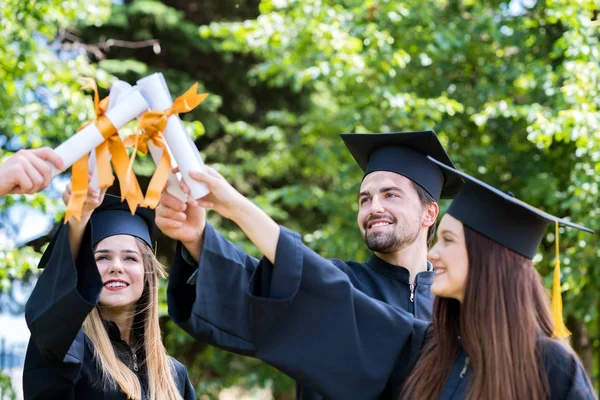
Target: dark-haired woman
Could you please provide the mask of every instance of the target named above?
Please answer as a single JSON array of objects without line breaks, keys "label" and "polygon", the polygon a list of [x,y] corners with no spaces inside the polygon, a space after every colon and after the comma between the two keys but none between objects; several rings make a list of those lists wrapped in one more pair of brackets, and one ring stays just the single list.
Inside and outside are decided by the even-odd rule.
[{"label": "dark-haired woman", "polygon": [[398,399],[594,399],[595,395],[581,364],[571,349],[554,336],[564,334],[555,325],[540,278],[531,262],[550,222],[586,229],[542,212],[458,171],[451,170],[467,180],[438,227],[438,242],[430,254],[436,273],[432,290],[437,295],[432,324],[416,320],[408,313],[373,299],[354,289],[347,277],[326,260],[303,245],[298,234],[279,226],[256,206],[242,196],[217,173],[211,169],[197,179],[209,185],[212,193],[198,203],[234,221],[263,253],[264,257],[250,281],[248,291],[253,339],[257,356],[328,398],[338,400]]}]

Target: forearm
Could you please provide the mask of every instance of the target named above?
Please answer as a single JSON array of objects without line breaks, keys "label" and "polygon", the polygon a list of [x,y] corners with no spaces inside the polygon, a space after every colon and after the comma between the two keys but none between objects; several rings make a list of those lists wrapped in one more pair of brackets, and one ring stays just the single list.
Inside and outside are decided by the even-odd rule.
[{"label": "forearm", "polygon": [[69,241],[74,261],[77,260],[82,241],[83,236],[89,219],[82,216],[80,221],[78,221],[73,218],[68,222],[68,229]]},{"label": "forearm", "polygon": [[244,197],[240,205],[232,219],[243,231],[246,235],[271,263],[275,263],[276,250],[280,232],[280,228],[278,224],[256,205]]}]

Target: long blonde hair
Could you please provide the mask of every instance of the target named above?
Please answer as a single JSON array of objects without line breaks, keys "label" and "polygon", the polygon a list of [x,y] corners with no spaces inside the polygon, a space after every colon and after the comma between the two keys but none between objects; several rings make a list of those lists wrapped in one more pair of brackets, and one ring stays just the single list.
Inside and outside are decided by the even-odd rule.
[{"label": "long blonde hair", "polygon": [[[144,289],[140,298],[135,305],[135,314],[131,317],[143,321],[143,334],[137,339],[142,340],[145,354],[145,360],[139,360],[140,364],[145,363],[147,372],[149,400],[183,400],[173,379],[174,366],[166,351],[161,339],[158,311],[158,275],[164,278],[166,274],[163,266],[156,258],[147,244],[140,239],[135,238],[141,251],[145,273]],[[103,374],[101,382],[104,388],[120,389],[131,399],[141,399],[142,393],[138,377],[117,356],[104,325],[98,305],[87,317],[83,325],[83,330],[94,345],[94,355],[98,365]]]}]

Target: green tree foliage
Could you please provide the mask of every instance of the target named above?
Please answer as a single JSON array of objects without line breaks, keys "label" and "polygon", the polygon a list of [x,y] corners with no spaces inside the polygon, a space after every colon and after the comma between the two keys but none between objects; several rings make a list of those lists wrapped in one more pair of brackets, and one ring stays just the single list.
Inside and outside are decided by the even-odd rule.
[{"label": "green tree foliage", "polygon": [[[482,1],[478,0],[344,0],[204,0],[131,0],[110,6],[95,0],[79,7],[70,2],[49,2],[43,13],[35,2],[10,2],[11,14],[2,6],[9,28],[0,29],[0,89],[10,95],[0,98],[0,134],[25,145],[55,144],[90,116],[91,105],[77,89],[76,76],[95,75],[105,88],[112,77],[133,81],[156,70],[165,73],[173,95],[177,96],[197,80],[211,96],[185,119],[207,163],[215,165],[239,189],[281,223],[302,233],[305,242],[326,257],[365,259],[367,253],[356,226],[356,195],[361,176],[337,135],[348,132],[377,132],[435,129],[457,166],[556,215],[566,216],[599,231],[600,139],[599,121],[600,87],[598,32],[599,0]],[[199,392],[214,397],[222,385],[272,386],[280,398],[291,394],[291,381],[255,360],[234,356],[193,341],[164,318],[165,340],[171,353],[187,364]],[[594,268],[599,255],[598,237],[562,228],[560,235],[565,311],[595,339],[600,329],[600,272]],[[550,287],[554,256],[554,234],[551,228],[535,261]],[[211,214],[210,219],[225,235],[256,255],[256,251],[235,227]],[[175,246],[165,239],[159,243],[159,257],[167,264]],[[9,252],[16,279],[28,259]],[[146,161],[137,168],[143,186],[153,168]],[[599,342],[593,340],[595,367],[586,364],[597,375]],[[71,49],[71,57],[56,58],[58,49]],[[12,51],[24,64],[10,61]],[[1,208],[16,200],[4,198]],[[87,50],[89,59],[74,50]],[[42,194],[39,207],[48,205]],[[0,264],[8,257],[0,251]],[[59,29],[77,25],[65,33]]]}]

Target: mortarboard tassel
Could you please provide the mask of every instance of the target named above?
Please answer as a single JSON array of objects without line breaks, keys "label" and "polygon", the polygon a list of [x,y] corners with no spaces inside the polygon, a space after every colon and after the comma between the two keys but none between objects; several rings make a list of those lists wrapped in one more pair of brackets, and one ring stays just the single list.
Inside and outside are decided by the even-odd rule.
[{"label": "mortarboard tassel", "polygon": [[559,226],[558,221],[555,222],[556,230],[555,238],[556,248],[556,254],[554,274],[553,280],[552,301],[551,308],[552,306],[552,316],[554,321],[555,327],[553,334],[553,338],[565,338],[571,335],[571,332],[569,331],[564,323],[563,317],[563,313],[561,289],[561,275],[560,268],[559,245]]}]

